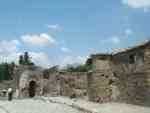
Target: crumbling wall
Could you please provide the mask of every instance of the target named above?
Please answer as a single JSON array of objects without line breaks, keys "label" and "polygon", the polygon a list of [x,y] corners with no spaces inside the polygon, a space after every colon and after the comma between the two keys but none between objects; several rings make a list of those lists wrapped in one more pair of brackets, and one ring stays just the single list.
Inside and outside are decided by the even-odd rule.
[{"label": "crumbling wall", "polygon": [[114,78],[110,64],[111,62],[111,57],[112,59],[111,55],[102,55],[97,57],[94,57],[93,61],[92,65],[93,63],[93,69],[92,73],[89,73],[88,76],[88,80],[87,78],[88,84],[88,93],[89,99],[92,101],[99,102],[103,103],[101,102],[107,102],[113,100],[115,97],[116,96],[111,94],[113,93],[115,89],[115,85],[114,87],[113,85],[115,78]]},{"label": "crumbling wall", "polygon": [[130,74],[121,74],[124,76],[118,76],[118,81],[116,82],[116,86],[117,86],[120,92],[120,94],[117,99],[116,101],[123,102],[131,104],[143,105],[147,105],[148,103],[148,101],[149,93],[147,92],[149,87],[148,88],[147,81],[145,73],[132,73]]},{"label": "crumbling wall", "polygon": [[60,81],[61,85],[61,95],[65,96],[76,97],[82,97],[82,98],[86,96],[87,96],[87,73],[81,72],[74,72],[70,73],[68,72],[66,73],[60,73],[61,77],[61,83]]},{"label": "crumbling wall", "polygon": [[39,96],[42,95],[43,91],[43,73],[40,71],[36,70],[32,71],[31,70],[27,70],[23,72],[22,72],[19,82],[19,89],[17,90],[19,90],[18,94],[19,92],[19,97],[30,97],[29,91],[30,87],[30,82],[34,82],[35,84],[35,89],[32,90],[35,90],[35,96]]},{"label": "crumbling wall", "polygon": [[150,106],[150,67],[150,46],[144,46],[144,47],[132,49],[131,50],[113,55],[110,58],[110,55],[98,55],[94,56],[92,61],[93,67],[93,68],[92,72],[88,74],[88,87],[89,87],[88,91],[89,99],[92,101],[102,102],[113,101],[126,103],[133,104]]},{"label": "crumbling wall", "polygon": [[[148,82],[148,78],[146,72],[146,66],[145,62],[149,59],[145,60],[147,59],[144,60],[145,55],[145,48],[139,48],[137,49],[136,49],[129,51],[125,53],[118,54],[115,56],[113,56],[113,62],[112,66],[113,72],[117,80],[116,79],[116,83],[115,83],[118,88],[120,92],[120,94],[117,100],[117,101],[122,102],[124,102],[132,104],[144,105],[148,105],[149,101],[149,95],[148,88],[149,90]],[[130,58],[130,55],[134,55],[136,59],[135,60],[135,61],[131,63],[129,62]]]},{"label": "crumbling wall", "polygon": [[48,78],[44,78],[44,82],[43,93],[44,96],[56,96],[60,95],[60,86],[61,88],[60,82],[60,78],[62,77],[60,77],[58,72],[54,73],[51,73]]},{"label": "crumbling wall", "polygon": [[88,73],[80,72],[55,72],[57,73],[52,73],[50,74],[48,79],[47,80],[45,79],[46,82],[43,83],[45,83],[43,93],[44,91],[44,95],[58,96],[59,95],[64,96],[68,96],[73,98],[74,97],[82,98],[86,96],[87,94],[87,78],[86,74]]}]

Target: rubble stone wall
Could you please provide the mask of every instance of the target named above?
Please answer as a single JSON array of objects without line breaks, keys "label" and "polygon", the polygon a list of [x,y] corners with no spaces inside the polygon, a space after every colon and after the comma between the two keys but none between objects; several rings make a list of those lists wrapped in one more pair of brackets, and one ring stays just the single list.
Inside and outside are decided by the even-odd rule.
[{"label": "rubble stone wall", "polygon": [[[30,93],[29,89],[32,91],[33,90],[35,94],[35,96],[39,96],[42,95],[43,91],[43,73],[39,71],[35,71],[27,70],[28,71],[24,71],[21,75],[19,82],[19,90],[18,88],[19,92],[19,97],[30,97],[30,96],[29,92]],[[35,83],[35,87],[32,89],[30,89],[30,83],[33,82]]]},{"label": "rubble stone wall", "polygon": [[93,72],[88,74],[87,78],[88,84],[88,94],[89,98],[91,101],[100,102],[107,102],[111,100],[112,100],[112,86],[111,86],[113,82],[113,75],[110,65],[111,56],[100,56],[102,57],[97,57],[94,59],[93,60]]},{"label": "rubble stone wall", "polygon": [[[130,51],[125,52],[110,56],[111,55],[105,56],[105,58],[101,57],[104,55],[101,55],[94,57],[92,62],[93,66],[93,72],[88,74],[88,91],[89,99],[93,101],[100,102],[114,101],[118,102],[122,102],[132,104],[143,105],[150,106],[150,55],[150,46],[146,46],[146,47],[134,49]],[[131,57],[129,56],[133,55],[132,59],[130,59]],[[130,61],[134,60],[136,61],[130,62]]]},{"label": "rubble stone wall", "polygon": [[50,74],[50,75],[49,79],[45,80],[47,82],[43,82],[45,83],[44,88],[44,94],[46,95],[57,96],[57,95],[73,97],[79,97],[77,98],[83,97],[87,95],[87,76],[86,74],[88,73],[76,72],[58,72],[60,73],[56,73]]}]

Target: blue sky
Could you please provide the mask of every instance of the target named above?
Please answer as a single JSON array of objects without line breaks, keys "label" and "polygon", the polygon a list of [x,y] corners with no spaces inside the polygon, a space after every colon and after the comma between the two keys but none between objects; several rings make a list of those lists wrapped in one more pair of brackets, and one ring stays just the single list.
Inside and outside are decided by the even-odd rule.
[{"label": "blue sky", "polygon": [[112,52],[114,49],[127,47],[144,41],[150,37],[150,31],[149,33],[150,25],[150,0],[73,0],[34,0],[0,0],[0,55],[1,61],[8,61],[17,60],[18,55],[25,51],[29,51],[31,55],[33,60],[39,65],[45,66],[49,66],[58,64],[63,66],[69,63],[84,63],[88,55],[95,53]]}]

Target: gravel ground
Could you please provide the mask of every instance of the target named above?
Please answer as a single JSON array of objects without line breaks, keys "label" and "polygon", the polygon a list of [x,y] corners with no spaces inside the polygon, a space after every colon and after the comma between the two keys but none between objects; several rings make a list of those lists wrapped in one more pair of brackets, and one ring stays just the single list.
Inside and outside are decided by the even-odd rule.
[{"label": "gravel ground", "polygon": [[69,106],[60,104],[47,102],[43,101],[40,99],[26,99],[22,100],[13,100],[12,102],[4,101],[0,101],[0,113],[82,113],[78,110],[70,107]]},{"label": "gravel ground", "polygon": [[81,108],[87,111],[90,111],[92,113],[150,113],[150,107],[145,107],[133,105],[128,104],[116,103],[109,103],[101,104],[90,102],[88,102],[83,100],[77,99],[79,100],[72,100],[68,98],[62,97],[54,97],[56,98],[49,97],[45,98],[47,97],[42,97],[46,99],[44,100],[50,100],[54,102],[59,103],[65,104],[71,106],[76,106],[76,108]]},{"label": "gravel ground", "polygon": [[127,104],[113,103],[99,104],[86,101],[82,100],[75,100],[77,99],[72,100],[68,98],[62,97],[37,97],[33,99],[26,99],[18,100],[16,99],[10,102],[9,102],[6,100],[1,100],[0,103],[0,113],[150,113],[150,108],[148,107],[144,107],[132,105]]}]

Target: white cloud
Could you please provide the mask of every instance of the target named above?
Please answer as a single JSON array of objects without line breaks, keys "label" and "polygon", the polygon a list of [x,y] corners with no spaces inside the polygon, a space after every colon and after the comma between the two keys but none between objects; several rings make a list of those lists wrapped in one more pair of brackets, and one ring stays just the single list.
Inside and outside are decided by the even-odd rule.
[{"label": "white cloud", "polygon": [[[68,64],[81,64],[85,63],[86,59],[86,57],[78,56],[65,56],[63,59],[63,57],[57,60],[56,60],[57,58],[53,60],[50,59],[48,55],[44,52],[36,52],[28,51],[29,55],[31,56],[31,60],[37,65],[44,67],[47,67],[58,64],[61,66],[66,66]],[[12,61],[18,64],[19,56],[23,54],[19,49],[19,45],[22,44],[17,40],[12,40],[8,41],[4,40],[2,41],[0,41],[0,47],[1,45],[0,52],[0,62],[12,62]],[[68,48],[62,48],[62,51],[67,52],[72,51]]]},{"label": "white cloud", "polygon": [[54,30],[61,31],[62,29],[60,25],[59,24],[56,24],[52,25],[47,25],[48,28]]},{"label": "white cloud", "polygon": [[51,65],[50,62],[49,56],[45,53],[43,52],[29,52],[30,57],[31,55],[31,60],[37,65],[39,65],[45,67],[49,67]]},{"label": "white cloud", "polygon": [[111,42],[115,44],[119,44],[121,41],[120,37],[116,36],[113,36],[110,40]]},{"label": "white cloud", "polygon": [[100,43],[104,45],[107,44],[115,44],[116,45],[121,43],[122,39],[122,37],[117,36],[114,36],[110,37],[100,41]]},{"label": "white cloud", "polygon": [[49,46],[55,45],[56,44],[56,40],[51,36],[45,33],[41,33],[43,34],[36,35],[38,34],[28,35],[21,36],[21,40],[25,43],[29,45],[38,46],[44,47]]},{"label": "white cloud", "polygon": [[17,40],[13,40],[7,41],[8,40],[4,40],[0,41],[0,54],[4,54],[2,55],[8,54],[12,52],[14,52],[18,51],[18,47],[20,44],[21,43]]},{"label": "white cloud", "polygon": [[87,58],[88,57],[76,56],[66,56],[62,59],[64,60],[61,60],[61,62],[60,66],[65,67],[63,66],[67,66],[69,64],[73,65],[74,64],[84,64],[86,62]]},{"label": "white cloud", "polygon": [[[50,64],[50,60],[47,54],[43,52],[29,52],[30,58],[31,56],[31,61],[33,61],[36,65],[44,67],[48,67],[52,64]],[[12,62],[12,61],[16,63],[17,64],[18,64],[19,56],[23,54],[24,53],[18,52],[12,52],[7,55],[0,55],[0,62]]]},{"label": "white cloud", "polygon": [[[22,45],[20,44],[22,43],[17,40],[4,40],[0,41],[0,62],[12,62],[12,61],[18,64],[19,56],[23,54],[20,50],[19,46]],[[47,54],[43,52],[34,52],[30,51],[32,52],[29,51],[29,55],[30,55],[32,59],[31,60],[37,65],[44,67],[50,67],[48,66],[53,65],[50,61],[50,60]]]},{"label": "white cloud", "polygon": [[71,50],[69,48],[63,47],[62,46],[61,51],[67,53],[71,52]]},{"label": "white cloud", "polygon": [[150,6],[150,0],[122,0],[122,3],[129,6],[129,7],[134,8],[144,8],[142,9],[149,8]]},{"label": "white cloud", "polygon": [[128,37],[134,33],[132,29],[131,28],[127,28],[127,30],[126,28],[123,34],[123,35],[118,36],[116,35],[113,36],[105,39],[103,41],[102,39],[100,43],[104,45],[107,44],[113,44],[117,45],[121,43],[122,43],[123,40],[128,38]]},{"label": "white cloud", "polygon": [[129,28],[125,30],[125,35],[127,35],[128,36],[133,34],[133,33],[132,29]]},{"label": "white cloud", "polygon": [[[21,43],[17,40],[12,40],[6,41],[8,40],[3,40],[1,41],[0,42],[0,62],[12,62],[12,61],[16,63],[18,63],[19,56],[24,53],[20,52],[19,47],[20,44],[21,46]],[[32,61],[36,63],[35,64],[46,67],[50,65],[50,61],[48,55],[46,53],[42,52],[29,52],[29,54],[32,58]]]},{"label": "white cloud", "polygon": [[7,62],[16,62],[14,63],[18,64],[18,60],[20,55],[22,54],[18,52],[12,52],[7,55],[1,55],[0,57],[2,58],[2,62],[6,61]]}]

